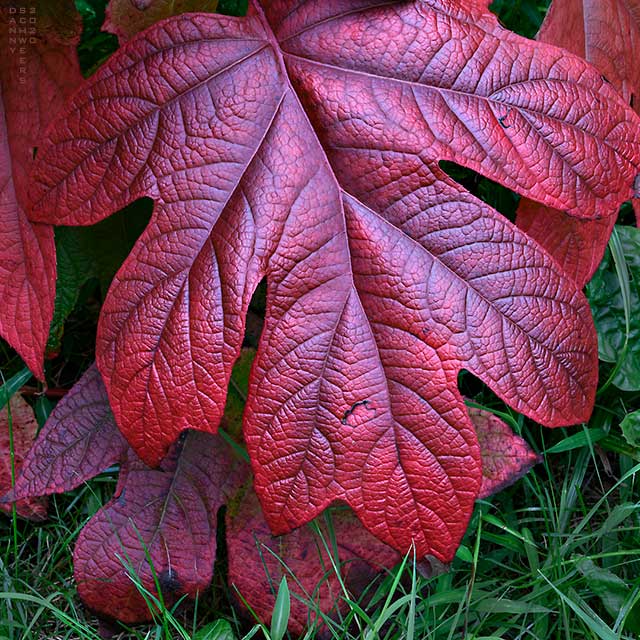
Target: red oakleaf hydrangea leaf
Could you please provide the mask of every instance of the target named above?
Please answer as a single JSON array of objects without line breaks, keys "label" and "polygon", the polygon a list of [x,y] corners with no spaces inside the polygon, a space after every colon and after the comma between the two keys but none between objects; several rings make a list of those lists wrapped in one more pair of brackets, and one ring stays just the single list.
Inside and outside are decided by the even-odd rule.
[{"label": "red oakleaf hydrangea leaf", "polygon": [[92,365],[72,389],[55,407],[35,443],[27,455],[24,467],[8,499],[20,499],[26,496],[35,496],[69,491],[114,464],[123,460],[129,447],[117,429],[102,380],[96,366]]},{"label": "red oakleaf hydrangea leaf", "polygon": [[217,6],[217,0],[110,0],[106,10],[106,19],[102,29],[117,36],[121,45],[140,31],[141,31],[162,19],[188,12],[214,12]]},{"label": "red oakleaf hydrangea leaf", "polygon": [[2,53],[0,64],[0,333],[17,351],[36,376],[43,379],[44,353],[55,301],[55,247],[52,227],[40,224],[29,224],[24,209],[27,203],[28,182],[27,178],[41,133],[63,102],[82,79],[77,59],[76,48],[81,26],[72,0],[56,2],[56,10],[50,13],[50,2],[4,4],[0,9],[0,49]]},{"label": "red oakleaf hydrangea leaf", "polygon": [[512,432],[511,428],[503,421],[489,411],[475,408],[468,408],[469,415],[475,427],[481,451],[483,471],[483,481],[478,497],[485,498],[514,483],[530,470],[533,466],[541,461],[540,456],[533,451],[525,440]]},{"label": "red oakleaf hydrangea leaf", "polygon": [[338,558],[331,558],[328,552],[333,553],[331,538],[326,527],[322,526],[319,535],[308,527],[302,527],[287,535],[273,537],[264,518],[256,495],[251,491],[243,500],[235,512],[230,508],[226,513],[228,552],[228,581],[262,620],[270,620],[275,602],[277,588],[283,575],[287,575],[291,596],[291,615],[289,630],[302,635],[311,625],[320,623],[313,612],[318,610],[327,615],[336,614],[336,609],[345,610],[345,595],[335,570],[340,570],[343,583],[350,593],[360,594],[381,570],[393,568],[401,558],[397,551],[382,543],[364,529],[350,510],[333,511],[331,519],[337,545]]},{"label": "red oakleaf hydrangea leaf", "polygon": [[241,347],[247,306],[262,277],[268,282],[266,322],[251,377],[244,427],[258,494],[273,533],[284,533],[310,520],[334,500],[346,501],[372,533],[404,553],[414,542],[419,555],[450,561],[465,530],[481,481],[480,450],[456,383],[460,368],[470,370],[517,410],[551,427],[579,422],[590,414],[596,386],[596,338],[586,300],[576,286],[532,240],[449,178],[437,162],[453,159],[547,205],[585,216],[602,216],[626,197],[640,160],[639,121],[593,67],[561,50],[523,39],[502,29],[484,3],[432,0],[381,3],[377,0],[252,0],[247,19],[191,13],[152,26],[121,48],[75,95],[49,132],[34,175],[32,219],[60,224],[92,224],[141,195],[156,199],[153,218],[113,282],[99,322],[97,354],[117,423],[143,460],[154,465],[184,428],[215,431],[222,415],[230,371]]},{"label": "red oakleaf hydrangea leaf", "polygon": [[[14,458],[13,462],[16,478],[25,458],[37,434],[38,426],[31,406],[19,395],[14,395],[10,400],[9,405],[0,410],[0,495],[4,494],[12,488],[12,469],[10,428],[12,433]],[[18,515],[31,520],[42,520],[46,518],[47,510],[47,501],[36,494],[19,500],[15,504]],[[8,514],[12,514],[12,505],[5,502],[0,504],[0,509]]]},{"label": "red oakleaf hydrangea leaf", "polygon": [[[640,2],[636,0],[554,0],[537,37],[542,42],[560,46],[585,58],[596,66],[607,80],[620,92],[624,100],[640,114],[640,66],[637,61],[637,53],[640,48]],[[524,199],[518,211],[517,224],[551,253],[568,273],[582,286],[591,279],[601,260],[617,215],[617,208],[613,208],[597,221],[583,221]],[[640,213],[637,192],[633,202],[637,217]]]}]

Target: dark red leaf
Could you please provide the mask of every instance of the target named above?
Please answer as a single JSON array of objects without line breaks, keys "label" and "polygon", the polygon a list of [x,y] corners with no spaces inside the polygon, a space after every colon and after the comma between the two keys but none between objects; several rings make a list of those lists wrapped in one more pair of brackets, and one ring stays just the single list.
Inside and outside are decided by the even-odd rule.
[{"label": "dark red leaf", "polygon": [[188,12],[205,11],[212,12],[216,9],[218,0],[110,0],[106,10],[106,19],[102,29],[116,35],[121,45],[122,44],[141,31],[162,19]]},{"label": "dark red leaf", "polygon": [[[317,617],[313,611],[319,610],[326,615],[335,617],[338,609],[344,612],[346,596],[356,599],[382,569],[390,569],[402,559],[396,551],[379,541],[365,530],[350,510],[333,511],[331,519],[335,533],[338,557],[332,559],[327,551],[334,553],[332,539],[326,526],[321,526],[321,536],[308,527],[302,527],[285,536],[273,537],[263,516],[257,497],[251,491],[235,510],[231,508],[227,511],[228,575],[229,586],[233,587],[263,621],[269,621],[274,607],[276,592],[282,576],[286,574],[291,596],[291,615],[288,630],[299,635],[315,624],[322,625],[322,617]],[[344,594],[335,569],[340,573],[349,594]]]},{"label": "dark red leaf", "polygon": [[[17,351],[36,376],[43,380],[44,353],[55,301],[55,248],[52,228],[47,225],[29,223],[23,210],[27,203],[28,183],[27,178],[42,131],[61,106],[64,99],[82,80],[77,59],[76,48],[81,26],[72,0],[61,0],[51,12],[51,3],[45,0],[39,2],[4,5],[0,11],[0,168],[0,333]],[[28,10],[28,14],[18,14],[18,7]]]},{"label": "dark red leaf", "polygon": [[[593,63],[603,75],[621,94],[624,100],[640,114],[640,66],[637,60],[637,53],[640,48],[640,1],[634,0],[554,0],[537,37],[539,41],[563,47]],[[600,263],[617,215],[617,206],[605,213],[602,220],[593,222],[583,221],[524,199],[518,211],[517,224],[550,252],[581,287],[589,281]],[[640,214],[638,201],[634,200],[636,215]]]},{"label": "dark red leaf", "polygon": [[120,428],[140,456],[154,465],[184,428],[216,430],[224,408],[228,378],[243,340],[246,309],[257,284],[266,276],[268,284],[266,321],[253,369],[245,418],[245,436],[256,476],[256,488],[272,531],[282,533],[309,521],[335,499],[349,503],[371,533],[404,552],[415,542],[419,554],[450,561],[464,532],[481,483],[480,448],[456,385],[460,368],[469,369],[514,408],[549,426],[572,424],[590,415],[596,384],[596,339],[586,300],[576,286],[533,241],[453,181],[437,166],[440,160],[455,160],[545,204],[587,217],[603,215],[626,198],[640,161],[639,122],[599,73],[578,58],[502,30],[484,2],[343,0],[253,0],[246,20],[201,14],[177,17],[146,30],[123,47],[86,83],[51,129],[34,178],[33,218],[61,224],[91,224],[143,194],[156,199],[155,215],[113,283],[103,309],[98,334],[98,360]]},{"label": "dark red leaf", "polygon": [[[216,549],[217,511],[246,479],[246,466],[233,459],[225,443],[209,434],[193,432],[175,445],[158,470],[149,469],[131,452],[121,467],[118,485],[114,498],[93,517],[81,532],[74,550],[74,573],[80,596],[89,607],[104,615],[115,617],[124,622],[134,622],[150,619],[151,612],[131,577],[135,576],[145,589],[157,595],[154,572],[161,589],[164,602],[169,606],[184,594],[194,597],[208,586],[212,578]],[[152,562],[154,571],[150,567],[148,557]]]},{"label": "dark red leaf", "polygon": [[128,445],[117,429],[102,380],[96,366],[92,365],[78,382],[54,409],[26,458],[24,468],[9,499],[58,493],[73,489],[124,458]]},{"label": "dark red leaf", "polygon": [[[22,467],[25,458],[37,434],[38,426],[31,406],[24,401],[20,395],[16,395],[11,398],[9,405],[0,410],[0,495],[4,494],[12,488],[12,469],[10,427],[12,431],[14,459],[13,463],[16,476]],[[17,513],[22,517],[33,520],[42,520],[46,518],[47,512],[47,500],[35,495],[19,500],[16,504]],[[5,502],[0,502],[0,509],[8,514],[12,514],[12,505]],[[11,424],[9,418],[9,409],[11,420]]]},{"label": "dark red leaf", "polygon": [[468,412],[476,430],[481,450],[483,473],[482,485],[478,497],[485,498],[514,483],[530,470],[533,466],[541,461],[541,457],[535,453],[524,439],[513,433],[510,427],[502,420],[488,411],[469,407]]}]

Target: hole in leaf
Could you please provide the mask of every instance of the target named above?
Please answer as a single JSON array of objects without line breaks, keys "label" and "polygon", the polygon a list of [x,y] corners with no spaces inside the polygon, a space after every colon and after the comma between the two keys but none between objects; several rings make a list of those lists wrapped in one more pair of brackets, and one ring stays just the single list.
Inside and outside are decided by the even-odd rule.
[{"label": "hole in leaf", "polygon": [[266,302],[267,282],[265,277],[257,287],[250,302],[246,320],[245,333],[243,345],[245,347],[257,348],[263,327],[266,308]]},{"label": "hole in leaf", "polygon": [[511,221],[515,221],[516,212],[520,200],[520,196],[497,182],[485,177],[471,169],[450,161],[440,161],[439,165],[443,171],[459,184],[485,203],[498,211]]},{"label": "hole in leaf", "polygon": [[242,16],[246,15],[248,8],[248,0],[220,0],[217,7],[217,12],[227,15],[236,16]]},{"label": "hole in leaf", "polygon": [[528,0],[494,0],[488,8],[496,15],[503,26],[508,29],[529,38],[534,38],[540,27],[551,0],[543,0],[535,3]]},{"label": "hole in leaf", "polygon": [[98,0],[85,0],[76,4],[82,19],[83,26],[80,41],[77,48],[81,71],[85,77],[90,76],[118,47],[118,41],[115,35],[101,31],[102,26],[105,21],[105,3]]},{"label": "hole in leaf", "polygon": [[55,378],[62,376],[57,386],[62,386],[68,380],[72,383],[77,377],[77,371],[84,371],[94,358],[96,328],[101,306],[113,278],[149,221],[153,207],[153,199],[143,198],[134,202],[110,217],[90,227],[56,227],[55,234],[58,267],[57,274],[55,309],[47,346],[48,355],[55,358],[50,367],[50,374]]}]

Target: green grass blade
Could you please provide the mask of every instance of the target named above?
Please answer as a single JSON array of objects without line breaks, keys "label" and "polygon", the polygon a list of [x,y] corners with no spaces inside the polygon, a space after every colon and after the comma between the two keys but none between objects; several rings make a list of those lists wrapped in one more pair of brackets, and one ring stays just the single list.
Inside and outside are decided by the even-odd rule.
[{"label": "green grass blade", "polygon": [[287,582],[286,576],[283,575],[279,586],[276,600],[272,615],[270,632],[271,636],[271,640],[282,640],[287,630],[290,614],[290,594]]}]

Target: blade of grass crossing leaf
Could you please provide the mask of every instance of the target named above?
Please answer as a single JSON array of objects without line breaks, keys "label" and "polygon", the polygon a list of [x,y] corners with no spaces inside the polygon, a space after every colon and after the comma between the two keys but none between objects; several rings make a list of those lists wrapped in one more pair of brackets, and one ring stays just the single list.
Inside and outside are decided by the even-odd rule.
[{"label": "blade of grass crossing leaf", "polygon": [[518,434],[520,430],[518,422],[514,418],[512,414],[478,403],[474,401],[465,399],[465,403],[467,407],[479,409],[490,412],[500,418],[506,422],[507,422]]},{"label": "blade of grass crossing leaf", "polygon": [[415,548],[413,548],[412,577],[409,612],[407,621],[406,640],[414,640],[415,628],[416,606],[417,585],[416,566],[416,559]]},{"label": "blade of grass crossing leaf", "polygon": [[0,370],[0,378],[3,384],[0,388],[0,410],[6,406],[12,396],[27,382],[31,379],[32,375],[31,371],[26,367],[25,367],[6,381]]},{"label": "blade of grass crossing leaf", "polygon": [[619,640],[619,636],[582,600],[578,603],[573,601],[559,589],[540,571],[542,577],[551,587],[560,598],[582,621],[600,640]]},{"label": "blade of grass crossing leaf", "polygon": [[[369,628],[364,636],[365,640],[372,640],[377,637],[380,629],[389,616],[388,611],[389,609],[396,610],[397,606],[391,604],[402,576],[404,574],[410,551],[403,558],[402,562],[396,570],[396,574],[384,604],[374,624],[373,628]],[[405,603],[406,595],[397,602],[401,601]]]},{"label": "blade of grass crossing leaf", "polygon": [[269,630],[267,629],[265,625],[260,622],[260,618],[255,611],[244,597],[237,588],[233,585],[237,595],[247,610],[253,617],[258,623],[244,636],[243,636],[242,640],[248,640],[256,634],[258,630],[262,631],[265,638],[269,640],[270,636]]},{"label": "blade of grass crossing leaf", "polygon": [[286,576],[283,576],[279,586],[276,600],[272,616],[270,632],[271,634],[271,640],[282,640],[287,630],[290,614],[290,594],[286,578]]},{"label": "blade of grass crossing leaf", "polygon": [[584,428],[582,432],[576,433],[562,440],[546,450],[546,453],[554,454],[561,453],[585,447],[590,443],[594,444],[604,439],[608,435],[603,429],[590,429]]},{"label": "blade of grass crossing leaf", "polygon": [[238,456],[240,458],[246,462],[250,462],[249,456],[245,448],[239,444],[227,433],[223,429],[219,429],[218,432],[222,438],[233,450]]},{"label": "blade of grass crossing leaf", "polygon": [[[333,548],[330,549],[326,539],[316,521],[314,520],[308,525],[316,534],[320,539],[332,565],[333,570],[340,585],[340,587],[343,593],[343,597],[346,601],[350,602],[350,594],[345,584],[338,564],[334,553],[337,554],[337,542],[335,542],[335,531],[333,534],[334,539]],[[362,636],[362,631],[359,617],[355,617],[355,621]],[[329,531],[333,530],[332,524]]]},{"label": "blade of grass crossing leaf", "polygon": [[[268,637],[266,627],[263,627],[263,625],[255,625],[249,632],[242,637],[242,640],[250,640],[259,630],[263,630],[265,637]],[[253,616],[255,616],[255,612],[251,611]],[[246,600],[245,603],[246,605]]]}]

